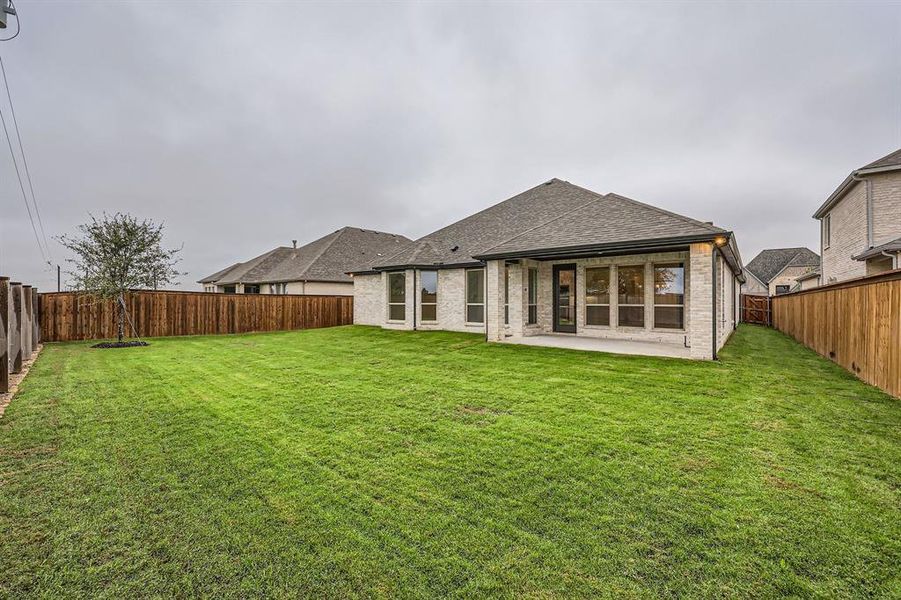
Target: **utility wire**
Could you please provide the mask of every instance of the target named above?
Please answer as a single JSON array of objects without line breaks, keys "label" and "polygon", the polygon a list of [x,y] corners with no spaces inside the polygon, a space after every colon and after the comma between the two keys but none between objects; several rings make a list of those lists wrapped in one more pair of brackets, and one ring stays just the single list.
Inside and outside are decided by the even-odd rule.
[{"label": "utility wire", "polygon": [[0,118],[8,144],[9,149],[24,201],[26,206],[27,212],[35,238],[37,244],[42,257],[43,262],[47,263],[47,258],[41,244],[28,199],[21,176],[5,120],[2,111],[0,111]]},{"label": "utility wire", "polygon": [[2,57],[0,55],[0,70],[6,90],[12,117],[28,184],[31,192],[32,200],[46,251],[48,259],[52,261],[52,255],[45,231],[35,193],[26,155],[21,137],[14,107]]}]

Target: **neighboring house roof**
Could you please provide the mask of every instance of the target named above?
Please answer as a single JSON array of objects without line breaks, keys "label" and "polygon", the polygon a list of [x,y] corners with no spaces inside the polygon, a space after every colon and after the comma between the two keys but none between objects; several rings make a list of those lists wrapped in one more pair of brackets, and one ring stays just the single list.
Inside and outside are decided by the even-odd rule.
[{"label": "neighboring house roof", "polygon": [[302,281],[353,282],[348,273],[394,253],[402,246],[411,243],[409,239],[400,235],[351,227],[345,227],[301,247],[279,247],[247,261],[232,266],[200,280],[199,283],[214,283],[218,285],[273,283],[277,282]]},{"label": "neighboring house roof", "polygon": [[694,239],[698,241],[731,236],[726,230],[615,194],[603,195],[558,179],[553,179],[430,234],[403,248],[395,255],[372,265],[375,271],[398,267],[461,266],[508,255],[519,256],[550,250],[575,250],[589,246],[636,246],[642,242],[661,243],[674,240],[684,243]]},{"label": "neighboring house roof", "polygon": [[856,177],[897,170],[901,170],[901,148],[881,158],[851,172],[814,214],[813,217],[819,219],[825,216],[845,195],[853,186],[857,182]]},{"label": "neighboring house roof", "polygon": [[787,267],[808,266],[819,268],[821,257],[812,251],[803,247],[789,248],[764,249],[744,267],[749,271],[761,282],[768,285],[772,279]]},{"label": "neighboring house roof", "polygon": [[865,261],[875,257],[883,256],[883,252],[893,253],[891,254],[901,253],[901,236],[891,241],[869,249],[862,253],[852,257],[854,260],[861,261]]}]

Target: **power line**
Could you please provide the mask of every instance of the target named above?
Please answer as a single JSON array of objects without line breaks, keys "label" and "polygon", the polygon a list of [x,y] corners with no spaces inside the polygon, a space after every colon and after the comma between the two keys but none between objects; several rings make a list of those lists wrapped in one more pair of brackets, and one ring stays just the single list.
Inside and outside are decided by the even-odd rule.
[{"label": "power line", "polygon": [[47,252],[47,257],[52,261],[52,255],[43,224],[32,181],[26,155],[21,137],[14,107],[2,57],[0,55],[0,71],[2,75],[8,98],[15,130],[26,175],[31,193],[32,199],[34,206],[45,248]]},{"label": "power line", "polygon": [[11,141],[8,131],[5,118],[0,110],[0,118],[8,144],[11,156],[19,183],[20,188],[34,235],[37,244],[42,257],[43,262],[48,262],[43,248],[41,245],[40,240],[25,190]]}]

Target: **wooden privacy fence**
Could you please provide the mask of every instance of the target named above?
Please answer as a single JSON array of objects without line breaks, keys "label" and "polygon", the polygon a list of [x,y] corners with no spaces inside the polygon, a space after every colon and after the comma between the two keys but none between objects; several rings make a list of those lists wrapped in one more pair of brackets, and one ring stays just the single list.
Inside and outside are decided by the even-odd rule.
[{"label": "wooden privacy fence", "polygon": [[878,387],[895,396],[901,397],[901,269],[886,273],[779,296],[773,298],[773,326],[847,369],[863,380]]},{"label": "wooden privacy fence", "polygon": [[37,351],[40,338],[37,315],[39,311],[37,288],[17,282],[11,282],[8,277],[0,277],[0,393],[7,393],[10,388],[10,374],[20,373],[25,362]]},{"label": "wooden privacy fence", "polygon": [[770,298],[765,296],[741,294],[741,321],[744,322],[771,326],[771,311]]},{"label": "wooden privacy fence", "polygon": [[[202,292],[140,291],[126,293],[126,334],[132,336],[132,323],[139,337],[177,336],[238,333],[318,328],[353,324],[353,296],[320,296],[206,293]],[[73,292],[40,293],[40,326],[42,339],[46,341],[65,341],[115,338],[117,334],[115,301],[103,301]]]}]

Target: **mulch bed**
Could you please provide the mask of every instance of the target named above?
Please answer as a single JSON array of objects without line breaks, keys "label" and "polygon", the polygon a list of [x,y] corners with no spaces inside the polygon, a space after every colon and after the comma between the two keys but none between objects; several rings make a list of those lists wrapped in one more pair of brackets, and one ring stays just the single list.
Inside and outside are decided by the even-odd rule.
[{"label": "mulch bed", "polygon": [[142,341],[125,341],[121,342],[103,342],[95,344],[90,347],[94,348],[121,348],[136,347],[149,346],[149,343]]}]

